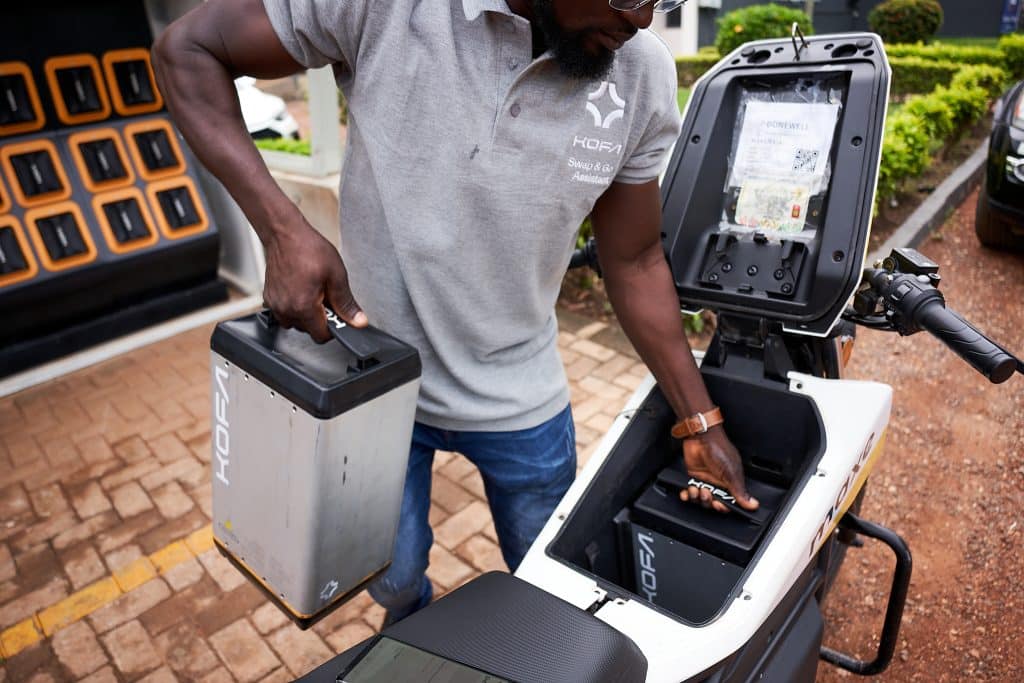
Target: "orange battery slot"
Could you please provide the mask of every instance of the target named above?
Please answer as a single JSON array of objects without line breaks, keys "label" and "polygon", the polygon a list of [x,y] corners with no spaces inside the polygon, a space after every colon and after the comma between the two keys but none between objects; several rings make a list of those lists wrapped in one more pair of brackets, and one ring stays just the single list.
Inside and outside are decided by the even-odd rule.
[{"label": "orange battery slot", "polygon": [[146,192],[161,231],[167,239],[178,239],[203,232],[210,225],[207,216],[191,178],[184,176],[155,182],[147,186]]},{"label": "orange battery slot", "polygon": [[6,213],[10,210],[11,206],[10,199],[5,190],[3,182],[0,182],[0,214]]},{"label": "orange battery slot", "polygon": [[151,63],[149,51],[143,48],[136,48],[109,51],[103,55],[102,61],[113,106],[116,112],[124,117],[159,111],[163,105],[162,97],[157,86]]},{"label": "orange battery slot", "polygon": [[32,207],[70,197],[71,188],[54,144],[46,139],[37,139],[24,142],[10,144],[0,148],[0,160],[15,198],[19,204],[25,207]]},{"label": "orange battery slot", "polygon": [[79,206],[74,202],[68,201],[26,211],[25,222],[42,264],[49,271],[60,271],[79,266],[94,261],[97,256],[97,251]]},{"label": "orange battery slot", "polygon": [[92,203],[94,211],[109,248],[114,252],[120,254],[132,252],[152,245],[158,241],[157,232],[143,196],[137,188],[132,187],[104,193],[93,197]]},{"label": "orange battery slot", "polygon": [[184,157],[177,141],[177,136],[170,123],[162,118],[126,125],[123,131],[131,156],[141,176],[146,182],[181,174],[185,169]]},{"label": "orange battery slot", "polygon": [[45,119],[35,82],[29,67],[24,62],[2,62],[0,66],[0,111],[7,123],[0,123],[0,136],[8,136],[38,130],[44,126]]},{"label": "orange battery slot", "polygon": [[44,68],[58,118],[64,123],[70,125],[100,121],[110,116],[111,109],[104,81],[97,59],[89,54],[78,54],[55,57],[46,60]]},{"label": "orange battery slot", "polygon": [[38,267],[28,243],[16,218],[9,216],[0,216],[0,289],[7,286],[33,278],[38,273]]},{"label": "orange battery slot", "polygon": [[135,175],[120,137],[114,128],[100,128],[69,135],[68,142],[74,161],[84,185],[92,194],[119,187],[132,185],[135,179]]}]

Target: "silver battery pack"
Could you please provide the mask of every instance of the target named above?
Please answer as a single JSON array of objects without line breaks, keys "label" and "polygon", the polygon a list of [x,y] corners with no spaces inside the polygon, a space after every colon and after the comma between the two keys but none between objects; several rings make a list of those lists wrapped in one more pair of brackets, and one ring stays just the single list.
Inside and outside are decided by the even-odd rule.
[{"label": "silver battery pack", "polygon": [[217,548],[284,610],[299,626],[306,628],[357,593],[389,565],[399,517],[420,378],[420,361],[416,350],[376,329],[346,330],[359,338],[354,351],[335,341],[317,345],[306,333],[278,328],[266,313],[218,324],[211,341],[213,532]]}]

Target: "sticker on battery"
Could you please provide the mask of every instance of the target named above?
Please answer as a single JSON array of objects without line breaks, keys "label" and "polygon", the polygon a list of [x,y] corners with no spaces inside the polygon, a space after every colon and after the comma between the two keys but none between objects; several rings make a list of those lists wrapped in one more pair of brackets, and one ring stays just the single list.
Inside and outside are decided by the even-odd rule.
[{"label": "sticker on battery", "polygon": [[784,181],[756,178],[748,178],[741,188],[736,209],[736,223],[746,227],[778,231],[785,233],[796,233],[803,229],[811,193],[810,185]]}]

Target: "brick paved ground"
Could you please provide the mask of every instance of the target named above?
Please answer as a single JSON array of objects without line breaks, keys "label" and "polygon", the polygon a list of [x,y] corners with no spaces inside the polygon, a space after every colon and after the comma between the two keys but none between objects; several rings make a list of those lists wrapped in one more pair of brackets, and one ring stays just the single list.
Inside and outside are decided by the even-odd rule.
[{"label": "brick paved ground", "polygon": [[[374,633],[384,613],[364,592],[306,633],[297,629],[210,546],[209,527],[211,509],[207,326],[27,391],[0,399],[0,650],[6,657],[0,669],[0,681],[92,681],[287,681]],[[431,520],[436,533],[429,574],[440,595],[483,571],[503,567],[478,473],[462,456],[441,452],[436,459]],[[613,329],[564,316],[559,342],[571,384],[580,465],[585,461],[646,371]]]}]

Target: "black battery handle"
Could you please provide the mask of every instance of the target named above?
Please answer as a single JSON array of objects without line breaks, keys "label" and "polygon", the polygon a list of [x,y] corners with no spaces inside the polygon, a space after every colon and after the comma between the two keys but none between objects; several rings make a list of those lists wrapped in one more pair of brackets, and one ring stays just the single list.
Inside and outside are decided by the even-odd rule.
[{"label": "black battery handle", "polygon": [[[328,328],[335,339],[339,342],[356,358],[356,369],[361,370],[375,363],[374,356],[378,348],[368,331],[350,326],[328,308],[324,307]],[[276,334],[279,324],[271,309],[263,309],[257,316],[261,332],[269,336],[271,341]]]}]

